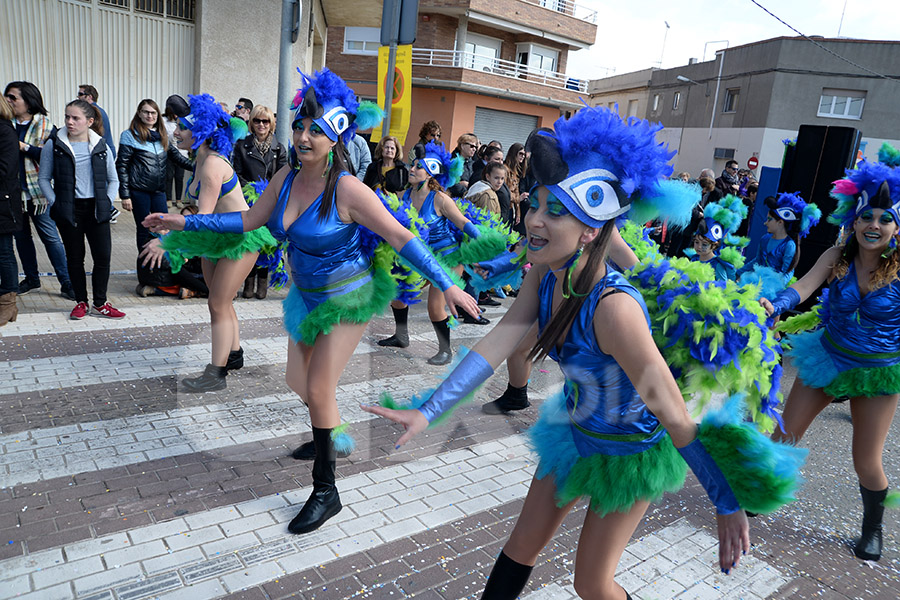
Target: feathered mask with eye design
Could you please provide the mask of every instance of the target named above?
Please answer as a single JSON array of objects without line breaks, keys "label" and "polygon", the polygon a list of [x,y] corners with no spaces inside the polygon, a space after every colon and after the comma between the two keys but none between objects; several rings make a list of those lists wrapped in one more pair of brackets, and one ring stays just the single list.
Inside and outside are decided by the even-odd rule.
[{"label": "feathered mask with eye design", "polygon": [[172,95],[166,101],[166,108],[178,117],[179,124],[184,128],[190,130],[193,138],[192,150],[197,150],[207,139],[212,150],[226,156],[230,156],[236,141],[244,138],[248,133],[248,128],[246,122],[239,118],[230,116],[209,94],[188,95],[188,101],[178,95]]},{"label": "feathered mask with eye design", "polygon": [[900,167],[900,152],[885,142],[878,152],[878,162],[862,161],[854,170],[847,170],[845,178],[835,182],[831,194],[838,202],[836,210],[827,218],[830,223],[840,226],[850,226],[856,218],[868,209],[881,209],[891,213],[896,221],[900,223]]},{"label": "feathered mask with eye design", "polygon": [[336,141],[340,138],[345,145],[353,138],[357,130],[367,130],[379,124],[384,119],[384,112],[375,104],[368,101],[358,102],[355,94],[342,79],[326,67],[310,76],[297,69],[303,79],[303,85],[297,92],[291,105],[293,113],[292,123],[305,118],[309,118],[320,127],[331,141]]},{"label": "feathered mask with eye design", "polygon": [[591,227],[600,227],[606,222],[622,215],[641,223],[658,218],[668,219],[670,226],[683,227],[689,224],[693,206],[699,202],[701,195],[699,186],[667,179],[674,170],[668,163],[675,153],[656,140],[656,133],[663,127],[633,117],[623,121],[616,112],[602,107],[584,107],[569,119],[559,118],[552,129],[543,128],[532,131],[526,143],[526,151],[531,153],[531,167],[538,186],[545,186],[579,221]]},{"label": "feathered mask with eye design", "polygon": [[464,167],[464,159],[460,156],[453,158],[442,143],[436,143],[432,141],[425,144],[417,143],[413,150],[416,162],[445,189],[458,182]]},{"label": "feathered mask with eye design", "polygon": [[804,238],[809,232],[821,219],[821,212],[815,204],[805,202],[798,193],[781,193],[776,197],[770,197],[765,200],[766,205],[771,213],[784,222],[789,230],[797,230],[799,238]]}]

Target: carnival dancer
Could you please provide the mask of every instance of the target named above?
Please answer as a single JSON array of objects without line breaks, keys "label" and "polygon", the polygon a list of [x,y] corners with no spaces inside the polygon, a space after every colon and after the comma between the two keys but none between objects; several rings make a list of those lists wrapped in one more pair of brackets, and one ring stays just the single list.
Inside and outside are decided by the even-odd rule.
[{"label": "carnival dancer", "polygon": [[839,201],[835,212],[828,217],[829,222],[846,228],[852,233],[845,244],[828,249],[805,276],[773,298],[759,301],[773,317],[796,306],[828,282],[813,316],[803,315],[789,319],[778,327],[786,332],[797,332],[794,324],[820,320],[823,326],[815,330],[788,336],[789,351],[798,374],[783,411],[784,432],[775,432],[776,439],[798,442],[817,415],[837,397],[849,396],[853,431],[852,455],[863,504],[862,534],[854,546],[854,554],[862,560],[878,560],[882,552],[882,520],[888,485],[882,462],[883,449],[900,396],[900,259],[900,252],[896,251],[900,221],[900,155],[886,144],[878,154],[883,163],[863,162],[835,184],[831,195]]},{"label": "carnival dancer", "polygon": [[[460,156],[453,158],[441,144],[431,141],[427,145],[417,144],[412,151],[415,158],[409,172],[409,188],[401,200],[410,202],[429,229],[428,245],[445,267],[450,267],[458,277],[462,272],[464,264],[490,258],[505,252],[505,235],[498,235],[488,227],[476,225],[468,217],[473,215],[472,209],[465,214],[445,190],[455,184],[461,172],[463,160]],[[429,365],[447,365],[452,359],[449,318],[444,310],[445,299],[441,290],[431,286],[428,293],[428,313],[438,340],[438,352],[427,360]],[[382,346],[405,347],[409,344],[407,328],[408,306],[395,300],[392,304],[396,325],[395,334],[377,343]],[[457,231],[465,236],[462,244],[458,241]],[[477,314],[466,310],[470,317],[477,318]]]},{"label": "carnival dancer", "polygon": [[[276,242],[265,228],[258,228],[247,233],[173,231],[162,237],[159,244],[149,244],[141,254],[152,268],[158,268],[166,251],[173,271],[179,270],[185,259],[200,256],[205,281],[209,289],[208,306],[210,314],[212,346],[211,360],[201,376],[182,380],[182,388],[192,392],[205,392],[225,389],[227,371],[241,368],[244,363],[243,350],[240,344],[239,325],[233,302],[236,293],[255,264],[260,250],[273,248]],[[229,116],[209,93],[190,97],[188,102],[176,95],[168,97],[166,105],[179,119],[174,136],[178,148],[193,153],[194,169],[185,190],[190,203],[198,205],[200,214],[217,214],[248,210],[237,176],[229,160],[236,141],[246,136],[248,131],[246,123],[241,119]],[[149,223],[160,223],[157,212],[148,217]]]},{"label": "carnival dancer", "polygon": [[747,208],[739,197],[728,195],[720,201],[708,203],[703,210],[703,218],[693,236],[691,251],[684,251],[692,260],[705,263],[712,267],[717,280],[734,280],[736,276],[736,269],[743,266],[744,260],[739,249],[747,244],[749,240],[736,236],[736,232],[747,215]]},{"label": "carnival dancer", "polygon": [[780,448],[747,425],[704,423],[699,429],[688,415],[678,387],[651,336],[647,311],[640,294],[619,273],[608,269],[604,260],[616,217],[647,201],[667,202],[658,182],[671,172],[669,150],[655,141],[656,126],[633,118],[624,123],[617,114],[604,108],[585,107],[568,120],[557,120],[554,131],[538,129],[527,141],[538,186],[529,196],[536,199],[526,217],[528,236],[527,258],[533,264],[513,305],[496,328],[486,335],[432,395],[414,400],[408,411],[366,406],[366,410],[403,424],[407,430],[398,443],[403,444],[476,389],[522,340],[536,320],[541,332],[529,358],[549,357],[558,362],[567,379],[562,395],[543,404],[541,418],[530,434],[541,461],[515,528],[492,570],[482,598],[512,600],[522,592],[538,555],[581,495],[590,497],[590,506],[582,529],[575,571],[575,590],[582,598],[625,598],[629,595],[614,581],[615,566],[650,502],[683,485],[687,461],[708,492],[719,514],[719,563],[724,573],[739,564],[742,554],[749,549],[749,526],[742,508],[785,501],[795,482],[778,491],[761,485],[755,498],[750,497],[769,467],[763,461],[741,460],[741,468],[728,467],[721,452],[742,452],[751,438],[777,462],[804,454],[790,447]]},{"label": "carnival dancer", "polygon": [[768,232],[760,240],[756,257],[750,260],[738,271],[737,276],[741,284],[761,284],[762,296],[773,295],[789,284],[800,256],[800,242],[820,220],[821,212],[815,204],[805,202],[798,193],[781,193],[776,197],[769,197],[764,201],[769,210],[765,225]]},{"label": "carnival dancer", "polygon": [[279,171],[249,211],[184,217],[177,215],[151,215],[148,220],[151,227],[239,233],[267,225],[277,238],[289,242],[288,257],[294,285],[284,303],[286,327],[290,336],[286,372],[287,383],[309,407],[315,448],[312,494],[287,529],[295,535],[315,530],[340,511],[342,507],[335,481],[336,449],[332,434],[341,423],[335,394],[338,380],[361,338],[369,319],[384,310],[398,289],[390,273],[393,255],[381,260],[377,250],[374,256],[362,253],[360,238],[362,225],[376,233],[444,293],[454,314],[456,304],[476,314],[476,301],[452,283],[422,242],[392,216],[372,190],[347,172],[343,145],[360,129],[374,127],[384,115],[374,103],[358,103],[354,92],[330,70],[324,69],[310,76],[301,73],[303,84],[293,101],[291,165]]}]

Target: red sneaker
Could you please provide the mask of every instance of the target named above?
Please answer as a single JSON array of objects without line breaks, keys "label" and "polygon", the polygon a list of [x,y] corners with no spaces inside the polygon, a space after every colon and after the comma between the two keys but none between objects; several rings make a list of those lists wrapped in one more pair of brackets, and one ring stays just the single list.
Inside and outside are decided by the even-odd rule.
[{"label": "red sneaker", "polygon": [[95,316],[113,319],[120,319],[125,317],[125,313],[111,306],[109,302],[99,307],[93,306],[91,309],[91,314]]},{"label": "red sneaker", "polygon": [[79,302],[73,309],[70,314],[70,319],[75,320],[81,320],[88,314],[89,308],[87,302]]}]

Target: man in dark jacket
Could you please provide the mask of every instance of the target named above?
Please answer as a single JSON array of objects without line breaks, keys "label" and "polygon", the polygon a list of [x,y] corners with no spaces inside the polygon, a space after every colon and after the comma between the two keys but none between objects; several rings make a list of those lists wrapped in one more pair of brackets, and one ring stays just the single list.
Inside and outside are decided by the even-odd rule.
[{"label": "man in dark jacket", "polygon": [[730,159],[726,164],[721,176],[716,179],[716,187],[720,192],[723,197],[729,194],[737,195],[740,187],[738,177],[738,162]]}]

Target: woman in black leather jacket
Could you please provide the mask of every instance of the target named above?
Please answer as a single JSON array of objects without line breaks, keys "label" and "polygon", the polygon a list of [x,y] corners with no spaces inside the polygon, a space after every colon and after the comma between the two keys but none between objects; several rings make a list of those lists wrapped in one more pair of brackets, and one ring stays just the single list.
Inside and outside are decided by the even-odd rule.
[{"label": "woman in black leather jacket", "polygon": [[[241,186],[260,180],[270,180],[278,170],[287,163],[287,154],[283,145],[275,139],[274,132],[276,123],[274,115],[268,107],[261,105],[255,105],[250,114],[250,127],[251,135],[236,143],[232,159],[233,167],[239,179]],[[256,265],[245,280],[242,297],[263,299],[267,296],[268,282],[268,269]]]},{"label": "woman in black leather jacket", "polygon": [[181,154],[169,140],[166,129],[162,123],[158,105],[151,99],[144,99],[139,104],[129,128],[121,134],[116,162],[116,168],[119,181],[119,194],[124,209],[132,211],[136,225],[136,245],[139,253],[151,236],[149,232],[141,223],[150,212],[167,212],[166,184],[167,180],[167,158],[186,169],[192,169],[191,161]]},{"label": "woman in black leather jacket", "polygon": [[18,136],[12,122],[14,115],[12,108],[5,98],[0,98],[0,327],[11,321],[15,321],[18,312],[16,301],[18,287],[17,280],[18,270],[13,247],[13,234],[23,228],[23,212],[19,174],[19,149]]}]

